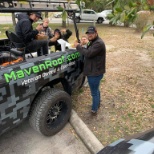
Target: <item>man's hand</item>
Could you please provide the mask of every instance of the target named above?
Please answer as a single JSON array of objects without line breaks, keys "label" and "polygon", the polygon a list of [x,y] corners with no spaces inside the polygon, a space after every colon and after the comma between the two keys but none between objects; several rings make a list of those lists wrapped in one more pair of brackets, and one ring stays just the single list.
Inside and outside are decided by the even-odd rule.
[{"label": "man's hand", "polygon": [[80,45],[80,43],[78,43],[77,39],[74,43],[74,46],[76,49],[77,45]]},{"label": "man's hand", "polygon": [[61,28],[61,33],[64,34],[66,33],[66,29],[64,27],[62,30]]},{"label": "man's hand", "polygon": [[53,36],[57,39],[59,39],[60,35],[57,33]]},{"label": "man's hand", "polygon": [[36,34],[36,39],[39,40],[48,40],[48,36],[43,34],[38,34],[37,36]]},{"label": "man's hand", "polygon": [[53,37],[49,40],[52,42],[56,42],[57,40],[57,38],[55,37]]}]

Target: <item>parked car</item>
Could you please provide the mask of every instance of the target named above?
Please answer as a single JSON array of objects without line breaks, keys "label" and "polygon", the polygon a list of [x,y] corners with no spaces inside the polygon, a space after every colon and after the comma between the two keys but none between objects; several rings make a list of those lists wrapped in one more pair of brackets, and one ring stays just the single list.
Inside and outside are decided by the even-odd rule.
[{"label": "parked car", "polygon": [[103,17],[106,21],[107,19],[108,21],[107,16],[112,13],[112,10],[105,10],[99,13],[98,14],[103,16]]},{"label": "parked car", "polygon": [[62,16],[62,12],[58,12],[60,13],[54,13],[54,17],[57,18],[61,18]]},{"label": "parked car", "polygon": [[154,154],[154,128],[152,129],[151,129],[142,133],[140,133],[130,136],[125,139],[120,139],[107,146],[97,153],[98,154]]},{"label": "parked car", "polygon": [[23,12],[15,12],[14,14],[16,19],[17,18],[19,17],[17,16]]},{"label": "parked car", "polygon": [[105,20],[102,14],[100,14],[91,9],[83,9],[80,11],[76,11],[75,16],[77,17],[75,18],[77,23],[79,23],[81,21],[97,21],[98,24],[99,22],[99,24],[103,22]]}]

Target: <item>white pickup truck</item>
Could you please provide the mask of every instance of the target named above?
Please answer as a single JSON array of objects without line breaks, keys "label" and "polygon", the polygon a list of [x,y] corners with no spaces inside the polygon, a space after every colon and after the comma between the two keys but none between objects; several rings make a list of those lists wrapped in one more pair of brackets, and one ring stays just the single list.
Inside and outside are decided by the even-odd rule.
[{"label": "white pickup truck", "polygon": [[104,16],[99,13],[97,13],[93,10],[89,9],[82,9],[81,11],[77,11],[75,14],[76,18],[75,17],[76,23],[78,23],[82,20],[87,21],[97,21],[98,24],[99,22],[99,24],[103,22],[105,19],[106,18],[102,17]]}]

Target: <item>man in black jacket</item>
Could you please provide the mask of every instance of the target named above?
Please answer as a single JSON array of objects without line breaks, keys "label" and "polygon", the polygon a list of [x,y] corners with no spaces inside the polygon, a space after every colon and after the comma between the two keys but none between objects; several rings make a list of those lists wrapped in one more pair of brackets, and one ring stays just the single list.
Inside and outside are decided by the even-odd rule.
[{"label": "man in black jacket", "polygon": [[82,45],[76,42],[75,43],[74,45],[79,52],[84,55],[84,69],[83,71],[85,76],[87,76],[88,82],[90,87],[92,99],[92,109],[91,111],[92,115],[96,115],[97,113],[97,111],[100,105],[100,92],[99,88],[100,82],[106,70],[105,68],[106,62],[106,49],[105,45],[103,41],[98,35],[96,28],[93,26],[89,26],[87,32],[86,32],[89,42],[87,46],[87,48],[82,47]]},{"label": "man in black jacket", "polygon": [[62,39],[68,42],[69,37],[72,35],[72,31],[71,31],[68,29],[60,29],[62,30],[58,29],[55,29],[54,32],[53,36],[50,40],[49,45],[50,46],[54,45],[55,47],[55,51],[59,50],[59,51],[63,50],[61,48],[61,44],[59,44],[57,40],[60,39]]},{"label": "man in black jacket", "polygon": [[26,48],[31,52],[33,52],[37,51],[38,56],[41,56],[42,54],[40,49],[42,48],[43,55],[48,54],[48,41],[46,40],[36,40],[36,37],[39,33],[39,31],[43,30],[43,26],[39,24],[34,31],[32,26],[33,22],[37,22],[40,19],[42,19],[41,14],[41,12],[33,12],[28,14],[24,14],[18,15],[18,21],[15,29],[16,33],[20,38],[26,44]]}]

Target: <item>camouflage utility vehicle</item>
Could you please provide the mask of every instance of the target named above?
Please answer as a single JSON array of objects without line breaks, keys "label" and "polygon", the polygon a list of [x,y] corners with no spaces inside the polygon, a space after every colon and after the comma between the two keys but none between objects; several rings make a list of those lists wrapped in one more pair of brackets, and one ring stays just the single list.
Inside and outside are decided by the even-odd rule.
[{"label": "camouflage utility vehicle", "polygon": [[[31,126],[36,130],[42,134],[48,136],[52,135],[56,133],[61,130],[68,121],[70,117],[71,111],[71,97],[72,91],[80,87],[81,87],[84,78],[82,72],[83,59],[81,55],[74,49],[68,49],[64,52],[55,52],[44,56],[36,57],[25,58],[25,55],[22,55],[24,59],[19,59],[20,51],[12,46],[15,44],[9,39],[2,39],[0,42],[0,134],[4,133],[17,125],[21,122],[28,117]],[[41,11],[57,12],[56,5],[66,5],[66,2],[59,2],[51,3],[43,1],[21,1],[5,0],[0,2],[0,12],[8,12],[12,13],[16,12]],[[63,88],[57,89],[54,85],[61,84]],[[68,11],[74,11],[69,9]],[[77,28],[75,25],[75,29]],[[11,43],[11,47],[9,46]]]}]

